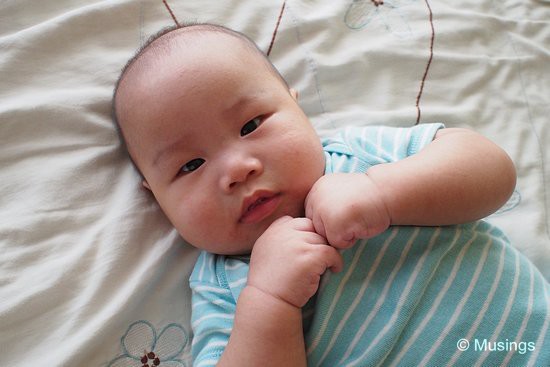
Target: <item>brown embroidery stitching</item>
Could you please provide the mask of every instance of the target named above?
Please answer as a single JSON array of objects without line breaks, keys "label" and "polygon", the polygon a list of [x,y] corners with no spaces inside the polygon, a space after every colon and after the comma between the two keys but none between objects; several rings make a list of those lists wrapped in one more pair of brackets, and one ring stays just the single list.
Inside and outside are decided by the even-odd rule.
[{"label": "brown embroidery stitching", "polygon": [[[423,77],[422,78],[420,88],[416,100],[417,117],[415,125],[420,124],[421,114],[420,103],[424,88],[424,87],[433,58],[433,50],[435,38],[435,33],[433,21],[433,13],[428,0],[424,0],[429,12],[429,20],[431,28],[430,50],[430,54]],[[274,31],[266,55],[269,56],[272,50],[286,5],[286,0],[284,0],[282,5]],[[162,1],[175,23],[177,27],[181,26],[171,8],[167,2],[167,0],[162,0]],[[371,0],[373,4],[377,7],[384,4],[384,0]]]},{"label": "brown embroidery stitching", "polygon": [[419,125],[421,116],[420,102],[424,87],[424,86],[433,57],[433,49],[435,36],[435,32],[433,22],[433,15],[432,10],[428,1],[429,0],[424,0],[427,6],[429,11],[429,18],[431,29],[430,52],[430,56],[428,60],[424,74],[421,83],[419,92],[416,101],[417,115],[417,119],[415,125]]},{"label": "brown embroidery stitching", "polygon": [[[273,47],[277,33],[278,33],[279,26],[284,12],[286,4],[286,0],[284,0],[278,18],[270,43],[269,47],[267,51],[266,55],[269,56]],[[162,0],[163,3],[173,20],[178,28],[181,27],[181,26],[176,17],[174,13],[168,3],[167,0]],[[380,3],[384,3],[381,0]]]},{"label": "brown embroidery stitching", "polygon": [[166,0],[162,0],[163,3],[168,11],[170,15],[174,21],[177,27],[180,28],[181,26],[171,8],[167,2]]},{"label": "brown embroidery stitching", "polygon": [[[141,359],[142,367],[159,366],[161,361],[160,360],[156,355],[154,352],[148,352],[148,354],[145,350],[144,354]],[[148,364],[149,361],[151,361],[151,365]]]},{"label": "brown embroidery stitching", "polygon": [[278,19],[272,37],[268,50],[266,54],[268,57],[270,54],[272,49],[278,30],[285,7],[286,3],[286,0],[284,0],[282,5]]}]

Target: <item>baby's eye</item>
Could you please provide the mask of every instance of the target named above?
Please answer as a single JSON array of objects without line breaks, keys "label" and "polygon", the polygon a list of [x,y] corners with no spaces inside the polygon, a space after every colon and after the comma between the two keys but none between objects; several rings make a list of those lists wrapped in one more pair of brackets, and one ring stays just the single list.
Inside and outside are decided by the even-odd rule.
[{"label": "baby's eye", "polygon": [[188,162],[181,167],[179,172],[178,173],[179,175],[189,173],[194,171],[200,167],[205,161],[205,160],[201,158],[197,158]]},{"label": "baby's eye", "polygon": [[244,136],[249,134],[252,132],[257,129],[262,122],[262,121],[261,117],[256,117],[245,124],[242,128],[239,135]]}]

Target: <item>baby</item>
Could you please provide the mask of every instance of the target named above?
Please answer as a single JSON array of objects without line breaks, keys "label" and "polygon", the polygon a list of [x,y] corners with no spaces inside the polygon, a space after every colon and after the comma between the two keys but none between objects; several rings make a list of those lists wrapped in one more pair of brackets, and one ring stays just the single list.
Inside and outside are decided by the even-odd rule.
[{"label": "baby", "polygon": [[131,158],[142,175],[144,185],[185,240],[202,250],[189,283],[193,291],[193,348],[194,366],[253,366],[498,365],[550,365],[549,285],[537,270],[509,244],[502,232],[479,219],[493,212],[507,200],[515,185],[515,171],[511,160],[500,148],[476,133],[461,129],[444,129],[441,124],[418,125],[412,128],[369,127],[344,129],[332,138],[321,141],[297,102],[298,95],[251,40],[237,32],[207,23],[161,31],[126,65],[115,90],[114,114]]}]

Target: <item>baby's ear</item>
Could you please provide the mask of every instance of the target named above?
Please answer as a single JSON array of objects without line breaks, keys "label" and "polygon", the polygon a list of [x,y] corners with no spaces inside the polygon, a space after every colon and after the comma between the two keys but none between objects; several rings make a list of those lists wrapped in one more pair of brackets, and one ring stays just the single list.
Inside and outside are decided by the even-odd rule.
[{"label": "baby's ear", "polygon": [[289,91],[292,97],[297,101],[298,97],[298,93],[295,89],[291,88],[290,87]]},{"label": "baby's ear", "polygon": [[149,190],[150,191],[152,191],[147,181],[145,180],[142,181],[142,186]]}]

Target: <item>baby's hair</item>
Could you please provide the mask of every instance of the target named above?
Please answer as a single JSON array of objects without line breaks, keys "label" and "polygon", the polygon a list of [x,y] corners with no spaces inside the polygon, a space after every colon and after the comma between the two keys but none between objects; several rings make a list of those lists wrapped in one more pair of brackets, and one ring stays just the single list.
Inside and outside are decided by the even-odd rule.
[{"label": "baby's hair", "polygon": [[[220,25],[209,23],[193,23],[179,24],[175,26],[170,26],[162,29],[157,33],[150,37],[138,50],[132,58],[130,58],[122,70],[116,82],[113,93],[111,114],[120,140],[127,152],[127,143],[121,128],[117,113],[116,104],[117,93],[123,79],[132,67],[141,61],[142,57],[148,52],[161,50],[169,50],[173,45],[173,39],[189,32],[200,32],[198,33],[215,32],[222,33],[239,39],[246,48],[250,51],[263,59],[267,67],[283,84],[288,91],[289,87],[286,81],[268,58],[266,54],[258,47],[256,43],[243,33],[228,28]],[[140,174],[141,173],[136,163],[130,155],[132,162]]]}]

